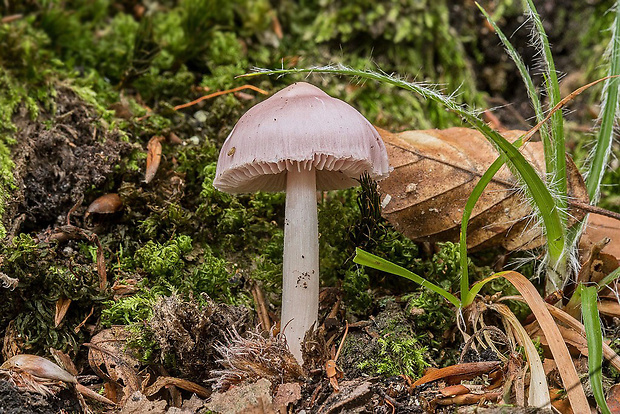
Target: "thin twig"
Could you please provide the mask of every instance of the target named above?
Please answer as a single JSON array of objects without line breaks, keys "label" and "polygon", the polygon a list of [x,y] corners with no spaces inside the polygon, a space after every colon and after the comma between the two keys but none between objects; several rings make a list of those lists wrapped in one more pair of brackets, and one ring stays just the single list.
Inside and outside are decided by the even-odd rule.
[{"label": "thin twig", "polygon": [[210,99],[222,95],[232,93],[242,90],[246,89],[250,89],[262,94],[268,95],[268,92],[252,85],[244,85],[236,88],[215,92],[201,97],[195,100],[182,105],[178,105],[173,108],[174,110],[178,110],[192,106],[204,100]]}]

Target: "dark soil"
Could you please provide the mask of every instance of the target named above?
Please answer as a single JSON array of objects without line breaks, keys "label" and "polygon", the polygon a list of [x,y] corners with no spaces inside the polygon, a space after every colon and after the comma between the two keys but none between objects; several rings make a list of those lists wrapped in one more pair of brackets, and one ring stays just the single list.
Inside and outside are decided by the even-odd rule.
[{"label": "dark soil", "polygon": [[10,219],[13,214],[20,217],[13,229],[13,233],[20,232],[39,231],[65,221],[69,210],[90,188],[102,188],[108,181],[114,167],[120,163],[122,156],[127,154],[130,146],[119,141],[117,132],[109,132],[99,124],[95,111],[74,93],[70,89],[60,87],[55,102],[56,116],[33,121],[24,112],[15,120],[18,130],[16,137],[18,144],[15,148],[13,158],[16,165],[14,172],[18,188],[6,218]]},{"label": "dark soil", "polygon": [[63,391],[56,397],[47,399],[40,394],[20,391],[8,382],[0,379],[0,414],[53,414],[61,412],[66,413],[80,413],[80,408],[75,399],[68,390]]}]

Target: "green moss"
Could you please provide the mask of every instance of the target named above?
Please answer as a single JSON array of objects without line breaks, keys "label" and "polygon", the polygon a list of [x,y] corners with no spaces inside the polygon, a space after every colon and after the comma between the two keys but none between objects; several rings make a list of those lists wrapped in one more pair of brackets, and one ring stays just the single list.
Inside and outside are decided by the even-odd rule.
[{"label": "green moss", "polygon": [[427,349],[419,347],[418,341],[414,338],[378,338],[379,348],[379,353],[375,360],[367,360],[359,365],[360,369],[369,371],[380,375],[388,376],[405,375],[415,378],[422,375],[424,369],[428,364],[425,359]]},{"label": "green moss", "polygon": [[[58,349],[77,351],[79,345],[86,340],[86,334],[83,330],[76,333],[72,330],[86,318],[91,308],[98,311],[102,303],[108,298],[99,291],[97,270],[90,258],[78,254],[67,260],[62,257],[57,250],[56,246],[38,242],[28,235],[21,234],[9,244],[0,247],[0,255],[3,259],[0,271],[20,280],[16,290],[1,289],[0,294],[0,328],[5,330],[10,321],[19,336],[17,342],[24,351],[47,353],[50,347]],[[54,319],[56,303],[59,298],[71,299],[71,304],[61,326],[55,327]]]},{"label": "green moss", "polygon": [[163,244],[151,240],[135,252],[134,259],[136,267],[146,272],[148,278],[143,287],[151,287],[166,295],[177,293],[183,296],[199,298],[201,293],[205,293],[214,300],[232,304],[245,303],[249,300],[245,293],[241,292],[235,281],[235,266],[224,259],[216,256],[210,250],[202,251],[193,251],[191,237],[181,235]]},{"label": "green moss", "polygon": [[412,329],[399,305],[387,297],[383,306],[384,310],[375,318],[379,330],[376,347],[376,351],[369,355],[365,355],[366,359],[358,363],[358,368],[371,375],[395,376],[404,374],[414,378],[422,375],[424,368],[428,366],[428,355],[427,348],[423,346]]},{"label": "green moss", "polygon": [[101,315],[101,322],[104,327],[109,327],[113,325],[130,325],[139,323],[150,319],[153,315],[153,305],[157,302],[157,298],[162,295],[151,290],[145,289],[137,294],[123,298],[119,300],[106,302]]}]

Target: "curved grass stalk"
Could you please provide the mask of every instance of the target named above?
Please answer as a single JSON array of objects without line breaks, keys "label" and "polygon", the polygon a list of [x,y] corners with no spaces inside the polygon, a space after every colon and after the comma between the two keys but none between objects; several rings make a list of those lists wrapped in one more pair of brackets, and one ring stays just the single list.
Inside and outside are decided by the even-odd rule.
[{"label": "curved grass stalk", "polygon": [[600,195],[600,187],[611,149],[611,145],[613,141],[613,130],[618,112],[618,92],[620,79],[612,76],[620,75],[620,1],[616,3],[616,14],[612,32],[611,47],[609,78],[606,82],[603,89],[603,102],[600,121],[601,122],[596,146],[586,178],[586,185],[590,199],[592,204],[596,204]]},{"label": "curved grass stalk", "polygon": [[[527,93],[535,113],[537,123],[542,122],[545,117],[543,109],[535,86],[528,70],[522,58],[503,32],[483,7],[477,1],[476,4],[496,33],[509,57],[513,60],[517,69],[526,88]],[[548,127],[545,123],[539,131],[543,144],[545,148],[551,148],[551,144]]]},{"label": "curved grass stalk", "polygon": [[602,377],[603,342],[602,331],[597,304],[597,290],[595,286],[585,287],[581,285],[577,288],[581,290],[581,300],[583,321],[586,332],[586,337],[588,345],[588,366],[590,382],[594,395],[596,401],[602,414],[611,414],[610,410],[606,402],[603,388]]},{"label": "curved grass stalk", "polygon": [[[560,111],[552,115],[551,122],[552,148],[545,147],[545,154],[547,173],[552,175],[553,179],[554,193],[558,194],[558,199],[557,201],[560,211],[566,212],[567,204],[566,152],[564,134],[563,115]],[[534,23],[533,37],[541,55],[544,67],[544,75],[546,88],[550,101],[550,107],[556,106],[561,100],[558,78],[553,57],[547,36],[542,22],[539,15],[536,10],[532,0],[524,0],[524,4],[526,11]],[[567,218],[566,213],[562,213],[562,220],[565,225]],[[547,150],[551,154],[547,156]]]},{"label": "curved grass stalk", "polygon": [[[591,155],[585,181],[591,205],[596,205],[600,197],[600,188],[611,151],[613,142],[614,130],[619,111],[618,98],[620,79],[616,79],[620,74],[620,1],[617,1],[615,7],[615,19],[612,28],[612,35],[609,47],[610,53],[610,67],[605,85],[603,87],[602,106],[600,118],[600,126],[596,145]],[[585,226],[585,219],[582,222],[572,228],[568,234],[567,243],[569,247],[575,246]]]},{"label": "curved grass stalk", "polygon": [[543,365],[537,350],[528,333],[508,306],[500,303],[489,304],[489,308],[494,310],[500,314],[505,323],[511,327],[519,343],[523,347],[530,370],[530,379],[528,401],[528,406],[540,409],[551,409],[551,404],[548,384]]},{"label": "curved grass stalk", "polygon": [[365,251],[359,248],[356,248],[356,254],[353,260],[355,263],[393,274],[409,279],[430,290],[439,294],[445,298],[457,308],[461,308],[461,303],[458,298],[442,288],[430,282],[418,275],[404,268]]}]

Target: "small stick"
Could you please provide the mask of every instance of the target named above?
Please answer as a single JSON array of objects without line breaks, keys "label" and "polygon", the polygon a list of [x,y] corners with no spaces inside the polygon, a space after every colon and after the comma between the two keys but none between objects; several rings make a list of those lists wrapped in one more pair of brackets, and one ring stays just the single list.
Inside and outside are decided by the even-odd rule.
[{"label": "small stick", "polygon": [[337,361],[341,351],[346,338],[348,333],[349,326],[348,321],[345,321],[346,325],[344,334],[335,356],[334,361]]},{"label": "small stick", "polygon": [[21,19],[24,16],[21,14],[13,14],[15,15],[11,15],[3,17],[0,19],[0,23],[5,24],[10,23],[17,20]]},{"label": "small stick", "polygon": [[244,85],[236,88],[215,92],[201,97],[195,100],[185,104],[175,106],[173,109],[178,110],[192,106],[204,100],[210,99],[218,96],[226,94],[235,92],[246,89],[250,89],[265,95],[269,94],[268,92],[252,85]]},{"label": "small stick", "polygon": [[269,331],[271,327],[271,323],[268,312],[264,295],[258,284],[254,283],[251,290],[255,303],[257,313],[261,324],[264,331]]}]

